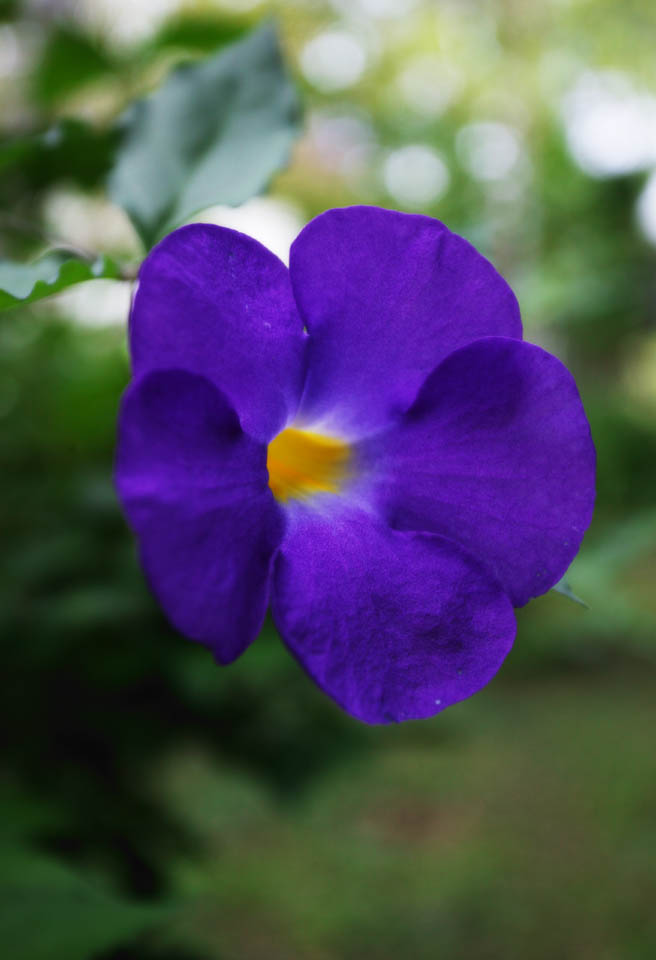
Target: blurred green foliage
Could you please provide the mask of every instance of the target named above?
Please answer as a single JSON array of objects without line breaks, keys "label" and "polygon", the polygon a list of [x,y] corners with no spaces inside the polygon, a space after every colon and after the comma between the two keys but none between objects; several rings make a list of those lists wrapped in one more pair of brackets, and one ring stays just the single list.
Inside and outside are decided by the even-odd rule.
[{"label": "blurred green foliage", "polygon": [[118,68],[118,63],[114,61],[109,51],[105,50],[99,41],[90,37],[82,30],[71,24],[62,24],[56,26],[49,34],[33,75],[32,97],[41,108],[47,108],[64,99],[71,93],[99,78],[115,72]]},{"label": "blurred green foliage", "polygon": [[6,207],[16,196],[9,191],[15,190],[26,191],[35,194],[59,182],[73,182],[84,188],[92,188],[98,185],[109,171],[118,138],[117,131],[98,131],[86,122],[73,118],[63,118],[43,133],[20,135],[7,138],[0,149],[0,168],[3,178],[3,196]]},{"label": "blurred green foliage", "polygon": [[[375,17],[376,3],[333,4],[299,2],[278,7],[284,49],[307,104],[306,131],[264,210],[294,209],[301,222],[328,206],[359,201],[401,207],[390,158],[410,144],[429,149],[450,171],[449,188],[407,206],[439,217],[474,241],[501,268],[519,294],[528,336],[563,357],[577,377],[597,444],[599,473],[596,518],[567,580],[588,611],[551,592],[519,612],[518,641],[501,674],[484,692],[429,722],[367,729],[344,715],[313,686],[283,649],[271,625],[238,663],[221,671],[206,651],[174,635],[146,589],[111,481],[116,412],[128,375],[124,327],[103,323],[103,312],[118,290],[127,311],[128,286],[98,280],[48,300],[0,313],[1,524],[0,625],[4,641],[2,774],[0,778],[0,941],[11,960],[221,960],[394,958],[650,960],[656,953],[655,699],[656,615],[656,347],[654,250],[638,229],[635,210],[650,167],[594,178],[576,164],[566,143],[562,99],[584,71],[614,70],[638,90],[656,90],[656,9],[617,0],[575,0],[534,5],[505,0],[403,4],[404,17]],[[35,262],[54,245],[132,266],[141,254],[139,239],[108,201],[104,186],[122,142],[118,121],[134,98],[163,95],[171,67],[200,70],[261,18],[203,3],[178,11],[127,40],[111,31],[122,12],[113,11],[104,30],[88,13],[99,5],[7,4],[0,4],[0,58],[12,56],[11,69],[0,73],[0,255],[11,262]],[[461,132],[484,120],[514,130],[522,149],[511,173],[495,180],[478,177]],[[317,33],[350,30],[368,57],[363,76],[341,88],[320,77],[321,55],[305,53]],[[282,160],[296,127],[295,96],[283,78],[278,145],[255,158],[270,168],[249,189],[260,189]],[[177,212],[183,219],[201,204],[246,198],[224,193],[214,189]],[[166,220],[159,212],[143,232],[148,243]],[[436,74],[415,93],[428,57]],[[157,132],[174,151],[177,126]]]},{"label": "blurred green foliage", "polygon": [[102,895],[75,872],[48,858],[36,856],[18,848],[2,850],[2,863],[7,879],[3,887],[3,907],[7,917],[3,931],[4,942],[10,946],[14,960],[48,960],[54,955],[86,957],[97,953],[109,942],[133,937],[144,929],[155,924],[165,912],[163,908],[130,904]]},{"label": "blurred green foliage", "polygon": [[208,53],[219,49],[226,44],[231,43],[239,39],[247,32],[249,25],[247,21],[243,21],[236,17],[220,18],[215,14],[200,12],[193,16],[182,14],[168,18],[155,33],[148,44],[154,53],[166,48],[178,48],[187,52],[196,50]]}]

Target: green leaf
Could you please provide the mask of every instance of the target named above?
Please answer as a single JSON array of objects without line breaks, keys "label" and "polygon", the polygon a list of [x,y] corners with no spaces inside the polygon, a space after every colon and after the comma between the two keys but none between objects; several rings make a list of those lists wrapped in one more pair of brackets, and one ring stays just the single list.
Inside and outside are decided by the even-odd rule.
[{"label": "green leaf", "polygon": [[119,271],[117,265],[107,257],[100,257],[91,263],[65,250],[57,250],[49,253],[33,263],[26,264],[0,259],[0,310],[20,304],[30,303],[60,291],[72,285],[92,279],[119,277]]},{"label": "green leaf", "polygon": [[267,25],[207,60],[177,68],[151,97],[133,105],[123,119],[124,138],[108,183],[111,198],[125,209],[148,248],[161,236],[203,208],[218,203],[238,205],[262,190],[272,176],[287,160],[291,145],[298,132],[300,111],[296,91],[284,68],[275,30]]},{"label": "green leaf", "polygon": [[564,577],[550,589],[564,596],[573,602],[579,604],[589,610],[589,605],[574,593],[567,579]]},{"label": "green leaf", "polygon": [[37,103],[48,106],[65,98],[91,81],[114,72],[116,67],[111,57],[96,40],[92,39],[73,25],[65,24],[57,27],[49,36],[32,79],[34,97]]},{"label": "green leaf", "polygon": [[51,960],[55,957],[64,957],[68,960],[89,960],[90,956],[131,940],[167,917],[171,908],[133,904],[108,895],[97,889],[77,873],[56,861],[34,853],[26,848],[17,846],[0,849],[0,938],[5,954],[13,960]]}]

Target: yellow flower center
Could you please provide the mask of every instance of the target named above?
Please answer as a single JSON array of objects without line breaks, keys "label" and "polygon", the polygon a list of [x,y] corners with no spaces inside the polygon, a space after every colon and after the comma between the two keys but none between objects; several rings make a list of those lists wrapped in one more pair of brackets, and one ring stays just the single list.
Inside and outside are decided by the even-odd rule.
[{"label": "yellow flower center", "polygon": [[293,428],[287,428],[272,440],[267,450],[267,466],[269,474],[269,485],[276,499],[282,502],[292,498],[307,499],[318,492],[338,493],[349,472],[350,448],[345,442],[336,438]]}]

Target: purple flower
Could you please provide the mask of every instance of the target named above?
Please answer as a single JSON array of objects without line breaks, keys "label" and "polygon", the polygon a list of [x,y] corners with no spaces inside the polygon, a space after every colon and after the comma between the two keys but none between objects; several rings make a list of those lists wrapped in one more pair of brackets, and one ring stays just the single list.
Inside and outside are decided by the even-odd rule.
[{"label": "purple flower", "polygon": [[209,225],[184,226],[164,239],[143,262],[130,327],[134,379],[122,402],[116,480],[150,584],[172,623],[185,635],[210,647],[221,664],[235,660],[256,637],[268,607],[287,646],[318,685],[352,715],[371,723],[427,717],[476,692],[496,674],[516,634],[513,608],[548,590],[567,570],[592,516],[595,451],[574,380],[558,359],[523,340],[518,304],[507,283],[473,247],[432,218],[364,207],[330,210],[309,223],[292,246],[289,270],[264,247],[243,234]]}]

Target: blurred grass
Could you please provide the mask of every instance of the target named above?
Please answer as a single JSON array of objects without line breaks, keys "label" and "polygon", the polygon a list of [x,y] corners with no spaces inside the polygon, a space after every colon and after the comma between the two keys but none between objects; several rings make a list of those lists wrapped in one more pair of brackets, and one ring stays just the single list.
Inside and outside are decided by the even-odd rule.
[{"label": "blurred grass", "polygon": [[[120,896],[180,904],[155,935],[140,940],[135,956],[175,956],[179,944],[206,958],[398,956],[511,957],[648,957],[656,942],[652,913],[656,755],[653,750],[654,598],[650,576],[656,520],[652,511],[617,524],[608,522],[574,567],[574,582],[592,605],[586,612],[553,593],[520,612],[519,640],[502,673],[485,692],[430,722],[387,729],[365,728],[340,713],[310,684],[270,630],[229,671],[216,669],[208,653],[172,635],[143,584],[131,540],[118,511],[110,480],[115,414],[128,367],[121,331],[78,331],[25,311],[18,326],[12,316],[2,318],[3,370],[15,383],[12,414],[4,429],[2,525],[12,549],[2,555],[0,608],[6,645],[2,696],[9,739],[0,819],[9,838],[45,850]],[[64,935],[51,955],[69,957]],[[27,911],[40,917],[38,900]]]},{"label": "blurred grass", "polygon": [[286,812],[265,801],[256,784],[222,771],[209,757],[187,752],[172,759],[169,775],[162,778],[165,800],[206,842],[202,863],[183,861],[175,866],[181,883],[200,903],[182,931],[209,956],[255,958],[268,956],[341,957],[452,956],[457,958],[648,957],[653,950],[656,924],[650,910],[656,837],[652,815],[656,766],[651,733],[655,710],[652,687],[638,671],[623,671],[586,686],[578,679],[493,689],[471,704],[453,709],[445,732],[435,721],[425,729],[396,729],[367,756],[316,782],[301,804]]},{"label": "blurred grass", "polygon": [[[442,152],[452,176],[450,190],[424,208],[476,242],[504,271],[518,291],[528,335],[562,356],[576,375],[592,425],[599,465],[596,517],[568,579],[590,606],[586,611],[551,593],[518,612],[519,638],[502,672],[484,692],[429,722],[382,729],[359,726],[321,695],[282,648],[270,625],[238,664],[221,671],[208,653],[173,634],[148,593],[111,484],[116,411],[129,372],[122,328],[81,329],[59,305],[32,306],[0,315],[0,529],[0,627],[4,641],[2,774],[0,778],[0,934],[7,956],[29,960],[203,960],[452,958],[466,960],[649,960],[656,955],[656,753],[653,748],[656,633],[656,408],[654,251],[636,229],[635,206],[647,172],[596,180],[582,173],[568,153],[546,66],[558,62],[571,80],[577,69],[613,67],[654,89],[656,13],[644,5],[606,0],[530,5],[499,0],[483,4],[420,4],[404,21],[364,21],[375,53],[364,80],[353,89],[325,95],[303,78],[310,132],[328,117],[353,117],[369,132],[360,166],[339,166],[351,146],[306,136],[275,188],[307,217],[335,203],[368,202],[396,205],[380,175],[389,150],[418,141]],[[114,50],[108,35],[12,4],[1,7],[17,37],[41,37],[23,71],[2,80],[1,208],[41,225],[54,188],[87,190],[94,203],[83,227],[103,239],[102,187],[112,148],[105,120],[150,86],[176,56],[191,57],[240,35],[248,19],[200,6],[196,16],[175,15],[137,43]],[[525,144],[530,172],[511,199],[465,173],[454,146],[461,126],[483,117],[516,125]],[[465,91],[438,119],[412,114],[395,93],[396,76],[416,54],[436,51],[465,72]],[[30,100],[67,29],[113,67],[81,72],[82,58],[38,101]],[[317,30],[336,23],[332,6],[301,4],[280,8],[291,63]],[[41,240],[3,226],[2,253],[21,259],[38,253]],[[61,132],[44,147],[39,133],[55,121]]]}]

